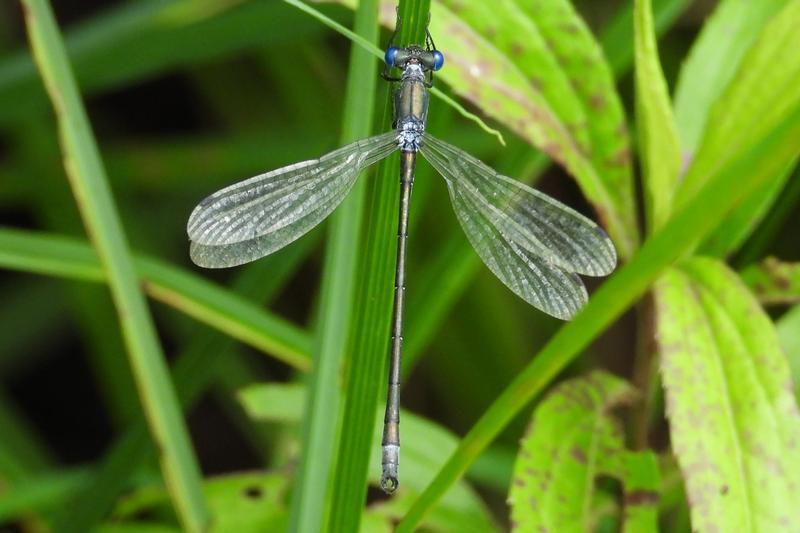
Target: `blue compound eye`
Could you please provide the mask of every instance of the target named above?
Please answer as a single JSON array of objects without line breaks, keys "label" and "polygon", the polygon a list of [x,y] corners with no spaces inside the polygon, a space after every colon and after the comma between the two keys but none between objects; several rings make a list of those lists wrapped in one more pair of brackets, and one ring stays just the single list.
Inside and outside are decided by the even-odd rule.
[{"label": "blue compound eye", "polygon": [[396,56],[398,52],[398,48],[393,46],[387,49],[385,53],[385,60],[386,64],[390,67],[395,67],[395,62]]},{"label": "blue compound eye", "polygon": [[436,49],[433,53],[434,60],[433,69],[435,71],[437,71],[441,69],[444,63],[444,57],[442,53],[437,50]]}]

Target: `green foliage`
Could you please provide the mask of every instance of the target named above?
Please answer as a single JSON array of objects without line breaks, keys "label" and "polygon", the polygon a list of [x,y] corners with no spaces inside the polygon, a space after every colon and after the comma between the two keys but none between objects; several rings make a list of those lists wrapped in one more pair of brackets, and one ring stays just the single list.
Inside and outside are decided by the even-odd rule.
[{"label": "green foliage", "polygon": [[[391,159],[364,177],[326,227],[236,274],[198,272],[186,260],[185,223],[191,204],[226,183],[326,152],[336,144],[391,128],[389,91],[376,75],[398,2],[389,0],[309,2],[144,0],[90,13],[64,28],[64,43],[45,0],[24,0],[30,46],[25,46],[0,5],[0,212],[7,227],[0,228],[0,267],[9,272],[0,314],[0,527],[61,531],[259,531],[292,528],[299,531],[495,531],[514,523],[519,530],[764,531],[797,529],[800,357],[800,310],[798,294],[797,241],[793,226],[800,197],[796,169],[800,138],[800,4],[799,0],[721,1],[714,8],[687,0],[524,1],[401,0],[399,42],[421,42],[426,22],[447,63],[436,76],[429,128],[508,175],[532,184],[542,176],[555,195],[571,194],[557,170],[568,173],[619,249],[622,264],[573,321],[562,326],[523,305],[487,274],[458,227],[439,178],[420,162],[412,206],[403,406],[402,443],[401,486],[392,500],[366,497],[378,483],[380,434],[396,237],[397,161]],[[60,441],[33,421],[13,381],[29,369],[49,368],[46,344],[66,353],[77,343],[87,355],[74,372],[87,367],[115,436],[106,450],[78,468],[63,461]],[[178,113],[192,116],[180,129],[140,130],[125,112],[149,83],[179,91]],[[204,430],[209,402],[226,418],[225,430],[254,452],[242,460],[257,470],[222,475],[206,462],[219,436]],[[49,407],[71,399],[35,389],[36,402]],[[148,92],[148,116],[175,115]],[[206,475],[202,478],[184,419],[191,412],[192,435]],[[523,442],[524,409],[540,395]],[[644,369],[622,379],[597,368]],[[506,148],[477,128],[474,121],[509,144]],[[737,273],[722,262],[728,257],[744,269]],[[627,122],[638,141],[631,150]],[[655,308],[639,300],[650,292]],[[631,309],[637,320],[618,320]]]},{"label": "green foliage", "polygon": [[700,530],[736,530],[755,531],[797,528],[800,523],[795,511],[800,503],[800,494],[794,473],[800,468],[800,452],[796,445],[800,432],[800,418],[792,390],[786,386],[791,380],[788,365],[781,351],[773,325],[736,275],[719,262],[705,258],[695,258],[666,273],[657,284],[658,337],[672,444],[685,478],[693,525]]},{"label": "green foliage", "polygon": [[560,384],[536,408],[527,434],[522,440],[509,495],[512,526],[523,531],[545,530],[571,532],[595,530],[597,526],[596,503],[598,496],[595,484],[599,476],[615,477],[622,483],[625,496],[626,529],[639,532],[656,531],[655,503],[658,499],[658,472],[653,454],[630,452],[625,449],[622,427],[610,412],[621,405],[630,404],[635,396],[635,390],[625,381],[600,371]]},{"label": "green foliage", "polygon": [[[402,411],[404,447],[403,458],[404,481],[394,499],[365,507],[361,524],[369,524],[379,517],[384,528],[402,516],[430,480],[433,473],[439,468],[456,446],[458,440],[452,433],[429,421],[410,412]],[[492,531],[497,529],[484,505],[473,490],[465,483],[461,482],[453,486],[427,518],[424,525],[435,530],[482,531]],[[276,422],[297,424],[301,422],[306,393],[303,387],[296,385],[279,385],[270,384],[249,386],[239,392],[239,398],[251,418],[264,422]],[[371,444],[369,470],[369,483],[377,488],[380,477],[379,447],[382,435],[383,408],[379,407],[375,412]],[[362,526],[370,530],[375,526]]]},{"label": "green foliage", "polygon": [[654,32],[652,12],[649,0],[636,0],[634,11],[636,70],[636,110],[643,179],[645,193],[648,227],[651,232],[660,228],[669,217],[673,197],[680,171],[680,146],[673,118],[668,89],[659,63],[657,46]]}]

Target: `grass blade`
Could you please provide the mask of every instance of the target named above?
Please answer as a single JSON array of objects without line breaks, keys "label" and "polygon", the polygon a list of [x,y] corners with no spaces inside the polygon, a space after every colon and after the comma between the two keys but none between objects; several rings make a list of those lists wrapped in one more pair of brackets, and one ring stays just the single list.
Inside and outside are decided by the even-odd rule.
[{"label": "grass blade", "polygon": [[[314,533],[321,530],[326,514],[330,474],[332,469],[341,392],[340,385],[340,368],[347,348],[348,334],[353,327],[352,311],[356,288],[357,260],[360,254],[358,243],[362,227],[366,188],[363,174],[342,204],[331,217],[321,288],[320,317],[315,341],[314,362],[308,381],[308,396],[303,426],[300,464],[293,491],[289,528],[293,531]],[[372,127],[377,79],[376,62],[369,52],[353,45],[350,55],[341,143],[343,145],[368,136]],[[361,0],[355,16],[354,32],[370,43],[376,43],[380,34],[377,19],[378,0]]]},{"label": "grass blade", "polygon": [[[139,417],[114,443],[104,457],[85,490],[80,491],[75,499],[58,518],[53,530],[82,532],[91,530],[108,513],[117,497],[128,485],[133,474],[154,451],[147,437],[145,421]],[[220,377],[222,365],[232,354],[235,341],[219,332],[205,331],[195,337],[191,344],[176,359],[172,372],[177,393],[185,410],[191,409],[204,391]],[[285,249],[245,269],[232,285],[232,291],[268,303],[272,299],[312,248],[316,241],[303,238]]]},{"label": "grass blade", "polygon": [[667,86],[659,60],[657,44],[654,32],[651,4],[649,0],[636,0],[634,10],[635,46],[636,68],[635,75],[637,124],[639,139],[639,150],[642,159],[645,202],[649,232],[653,232],[660,228],[669,218],[673,196],[680,170],[680,148]]},{"label": "grass blade", "polygon": [[723,0],[717,6],[694,43],[681,69],[675,92],[675,116],[686,160],[691,159],[699,147],[714,104],[732,81],[747,51],[758,37],[767,21],[786,4],[789,0],[763,0],[756,2],[740,2],[736,0]]},{"label": "grass blade", "polygon": [[[399,189],[397,185],[397,156],[389,159],[380,166],[378,177],[369,183],[368,208],[365,224],[366,234],[362,247],[363,253],[359,271],[360,287],[357,295],[355,320],[351,340],[350,358],[347,362],[344,382],[346,393],[340,438],[338,445],[338,461],[333,481],[334,490],[328,527],[331,531],[348,531],[358,529],[366,496],[368,466],[379,393],[384,389],[392,299],[393,273],[394,267]],[[427,0],[401,0],[399,7],[402,26],[395,42],[400,46],[423,41],[430,5]],[[388,130],[391,126],[391,102],[387,97],[381,129]]]},{"label": "grass blade", "polygon": [[[294,367],[303,370],[310,368],[310,340],[305,332],[283,319],[267,312],[250,302],[208,281],[152,258],[135,257],[134,266],[141,280],[142,287],[155,298],[181,311]],[[0,266],[25,271],[102,283],[107,278],[92,248],[74,239],[20,230],[0,229]]]},{"label": "grass blade", "polygon": [[800,139],[800,108],[795,108],[770,135],[716,173],[686,207],[648,241],[627,265],[620,270],[597,291],[582,312],[562,328],[494,402],[462,440],[458,449],[398,526],[398,531],[411,531],[441,495],[466,469],[520,410],[535,396],[595,338],[641,296],[666,267],[692,249],[701,238],[714,228],[721,218],[768,178],[757,169],[769,164],[771,159],[793,153]]},{"label": "grass blade", "polygon": [[52,11],[46,0],[24,0],[23,5],[32,49],[59,120],[62,144],[68,175],[85,224],[100,257],[118,313],[128,351],[129,359],[154,440],[159,444],[163,474],[177,511],[185,527],[191,531],[202,531],[209,524],[210,516],[202,494],[200,470],[195,458],[186,426],[179,409],[176,396],[170,382],[166,363],[144,297],[139,289],[131,256],[100,157]]}]

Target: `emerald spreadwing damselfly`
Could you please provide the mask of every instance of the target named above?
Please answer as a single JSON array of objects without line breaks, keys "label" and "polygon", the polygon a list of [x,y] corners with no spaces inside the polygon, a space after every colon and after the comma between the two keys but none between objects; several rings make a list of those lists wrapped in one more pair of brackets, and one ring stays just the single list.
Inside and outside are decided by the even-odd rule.
[{"label": "emerald spreadwing damselfly", "polygon": [[362,170],[396,152],[400,152],[400,196],[393,312],[391,326],[388,390],[382,444],[382,489],[390,494],[398,487],[400,378],[406,281],[405,273],[409,210],[417,154],[421,153],[445,180],[454,210],[466,236],[485,264],[506,286],[531,305],[557,318],[568,320],[586,303],[587,292],[578,274],[603,277],[616,268],[616,251],[610,239],[597,224],[565,205],[517,181],[500,174],[467,153],[429,134],[425,128],[433,73],[443,67],[444,58],[427,31],[425,46],[396,47],[391,40],[385,54],[384,78],[399,85],[394,92],[395,130],[352,143],[314,160],[301,162],[262,174],[227,187],[202,200],[191,214],[187,225],[192,260],[199,266],[210,268],[232,267],[264,257],[291,243],[320,223],[345,199]]}]

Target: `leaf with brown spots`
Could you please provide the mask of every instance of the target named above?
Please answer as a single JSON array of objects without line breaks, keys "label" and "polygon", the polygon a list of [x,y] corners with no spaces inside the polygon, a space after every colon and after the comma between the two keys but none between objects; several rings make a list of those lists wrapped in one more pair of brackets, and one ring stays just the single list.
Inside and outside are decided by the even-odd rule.
[{"label": "leaf with brown spots", "polygon": [[[509,496],[512,521],[521,532],[542,530],[564,532],[592,530],[598,503],[605,495],[595,491],[595,478],[599,475],[611,476],[621,480],[626,490],[626,515],[630,516],[636,531],[655,531],[656,519],[655,506],[651,500],[657,500],[658,474],[655,458],[650,452],[632,453],[625,449],[621,426],[610,413],[613,408],[631,401],[635,396],[632,387],[624,381],[607,373],[598,371],[560,384],[535,410],[528,434],[523,438],[514,469]],[[650,499],[640,498],[644,494],[650,495]]]},{"label": "leaf with brown spots", "polygon": [[696,258],[665,274],[656,285],[657,332],[661,355],[661,371],[665,391],[672,446],[685,482],[694,531],[800,531],[800,484],[796,478],[800,468],[800,419],[787,362],[781,351],[773,324],[739,278],[722,263],[708,258]]},{"label": "leaf with brown spots", "polygon": [[743,280],[754,293],[760,302],[765,305],[788,304],[795,304],[800,303],[800,262],[785,262],[773,257],[769,257],[759,264],[752,265],[741,273]]}]

